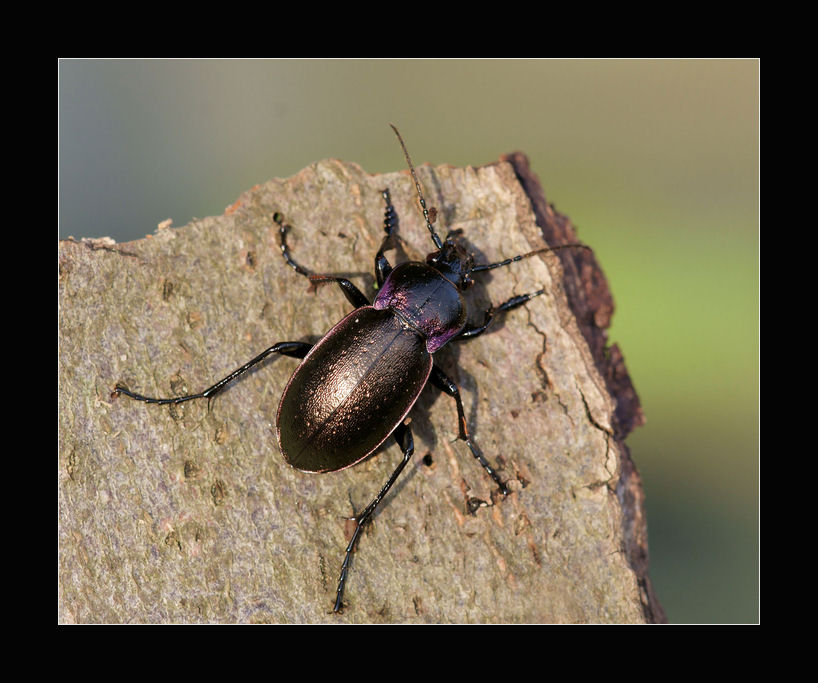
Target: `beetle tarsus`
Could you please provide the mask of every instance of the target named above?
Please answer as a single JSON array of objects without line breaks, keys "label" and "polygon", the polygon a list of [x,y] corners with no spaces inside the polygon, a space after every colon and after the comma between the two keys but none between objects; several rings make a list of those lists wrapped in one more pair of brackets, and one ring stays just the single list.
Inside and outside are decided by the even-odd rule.
[{"label": "beetle tarsus", "polygon": [[384,231],[386,234],[383,239],[380,247],[375,256],[375,265],[376,283],[377,289],[380,289],[391,272],[392,267],[388,260],[384,255],[385,251],[393,246],[393,237],[398,226],[398,218],[395,210],[391,202],[391,197],[388,189],[384,189],[381,193],[386,205],[384,217]]}]

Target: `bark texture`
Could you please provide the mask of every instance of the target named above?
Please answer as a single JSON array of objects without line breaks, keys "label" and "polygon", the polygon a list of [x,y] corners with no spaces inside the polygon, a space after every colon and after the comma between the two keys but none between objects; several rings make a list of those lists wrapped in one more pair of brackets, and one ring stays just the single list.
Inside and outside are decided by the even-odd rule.
[{"label": "bark texture", "polygon": [[[314,271],[344,274],[373,296],[373,258],[382,238],[383,188],[389,188],[400,219],[400,248],[387,254],[392,263],[423,259],[432,248],[407,171],[372,177],[355,165],[332,160],[316,163],[291,178],[253,187],[222,215],[163,230],[135,242],[117,244],[106,238],[59,243],[59,621],[66,623],[330,622],[535,623],[664,621],[664,615],[649,583],[642,488],[622,439],[644,420],[618,348],[606,348],[605,331],[613,308],[607,285],[590,252],[574,249],[540,256],[483,274],[468,296],[476,323],[490,304],[545,287],[548,293],[504,315],[491,331],[472,341],[449,344],[435,360],[460,386],[472,436],[514,491],[503,500],[458,435],[455,401],[427,386],[411,414],[416,454],[362,536],[353,560],[342,615],[330,614],[351,517],[371,500],[401,458],[394,441],[354,469],[321,475],[299,473],[282,462],[273,428],[279,398],[298,360],[274,356],[210,402],[194,401],[176,406],[147,405],[111,395],[117,381],[147,395],[166,396],[199,392],[277,341],[316,341],[351,308],[336,286],[309,293],[306,282],[281,259],[273,212],[284,214],[294,259]],[[522,154],[481,168],[419,167],[428,205],[438,208],[437,231],[462,228],[480,262],[493,262],[543,246],[577,241],[569,221],[548,205]]]}]

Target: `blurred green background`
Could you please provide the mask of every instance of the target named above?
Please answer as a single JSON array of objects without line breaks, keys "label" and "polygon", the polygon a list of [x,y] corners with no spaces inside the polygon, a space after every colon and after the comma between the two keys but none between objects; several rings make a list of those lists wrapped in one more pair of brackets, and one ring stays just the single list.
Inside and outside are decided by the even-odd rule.
[{"label": "blurred green background", "polygon": [[652,580],[671,623],[754,622],[759,621],[759,61],[758,60],[125,60],[61,60],[59,64],[59,236],[139,239],[168,217],[179,227],[196,217],[221,214],[243,191],[270,178],[290,176],[310,163],[328,157],[357,162],[371,174],[405,168],[389,122],[398,124],[416,163],[481,165],[517,149],[527,153],[551,203],[572,218],[582,240],[595,248],[618,305],[609,339],[620,344],[649,422],[627,439],[647,494]]}]

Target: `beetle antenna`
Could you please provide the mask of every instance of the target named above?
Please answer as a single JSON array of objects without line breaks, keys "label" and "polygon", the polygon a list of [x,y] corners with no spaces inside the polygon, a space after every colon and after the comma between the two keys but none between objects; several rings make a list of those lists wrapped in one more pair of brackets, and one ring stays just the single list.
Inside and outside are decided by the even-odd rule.
[{"label": "beetle antenna", "polygon": [[404,153],[407,162],[416,187],[416,189],[423,212],[427,227],[437,248],[441,249],[443,245],[441,240],[433,228],[430,218],[430,213],[427,208],[415,170],[406,146],[398,130],[395,125],[390,123],[391,127],[397,136]]},{"label": "beetle antenna", "polygon": [[507,259],[503,261],[491,264],[479,264],[472,267],[469,272],[477,272],[489,270],[505,266],[529,257],[566,248],[574,248],[591,249],[587,245],[579,244],[568,244],[538,249],[530,252]]}]

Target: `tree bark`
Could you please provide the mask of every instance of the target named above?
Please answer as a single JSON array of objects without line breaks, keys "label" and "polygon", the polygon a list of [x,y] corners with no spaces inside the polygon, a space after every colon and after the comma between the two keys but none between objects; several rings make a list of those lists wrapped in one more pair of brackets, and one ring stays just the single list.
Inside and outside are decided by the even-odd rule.
[{"label": "tree bark", "polygon": [[[353,557],[342,614],[331,614],[344,549],[353,526],[348,519],[372,499],[401,458],[393,440],[356,468],[320,475],[304,474],[286,466],[277,448],[274,425],[278,401],[298,360],[274,356],[215,398],[170,406],[145,405],[111,393],[117,381],[150,396],[172,396],[200,391],[277,341],[316,341],[351,309],[336,286],[314,292],[281,258],[275,211],[293,227],[287,237],[296,261],[316,272],[342,273],[374,297],[374,255],[383,237],[383,188],[388,187],[400,219],[400,248],[387,254],[392,263],[422,259],[433,249],[407,171],[372,177],[355,165],[332,160],[316,163],[290,179],[270,181],[243,194],[224,214],[121,245],[106,238],[59,243],[59,620],[64,623],[331,622],[471,623],[660,622],[665,617],[649,583],[642,487],[623,440],[644,419],[618,347],[606,348],[605,332],[613,307],[605,280],[590,251],[566,248],[481,274],[467,297],[476,323],[491,304],[544,287],[547,293],[502,316],[489,332],[471,341],[452,342],[434,359],[460,387],[471,435],[513,491],[504,499],[458,437],[455,401],[427,386],[411,414],[416,454],[364,532]],[[437,231],[462,229],[479,262],[494,262],[544,246],[577,242],[569,221],[549,206],[523,155],[515,154],[482,168],[418,168],[428,205],[437,207]]]}]

